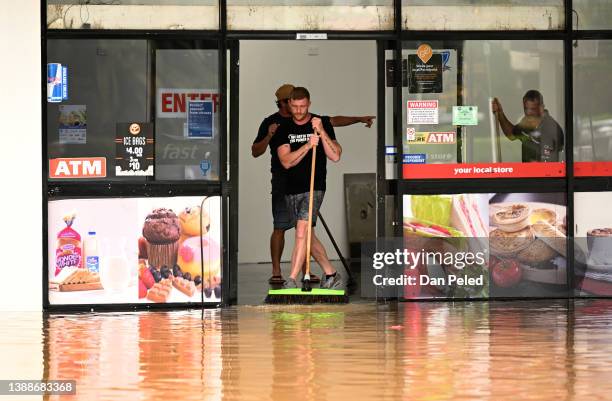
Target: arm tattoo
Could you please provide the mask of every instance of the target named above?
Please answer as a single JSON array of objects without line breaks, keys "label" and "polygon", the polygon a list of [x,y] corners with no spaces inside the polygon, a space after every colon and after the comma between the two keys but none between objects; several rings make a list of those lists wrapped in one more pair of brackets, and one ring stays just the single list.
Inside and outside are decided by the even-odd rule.
[{"label": "arm tattoo", "polygon": [[325,141],[334,154],[338,153],[337,152],[336,148],[333,144],[329,138],[325,138]]}]

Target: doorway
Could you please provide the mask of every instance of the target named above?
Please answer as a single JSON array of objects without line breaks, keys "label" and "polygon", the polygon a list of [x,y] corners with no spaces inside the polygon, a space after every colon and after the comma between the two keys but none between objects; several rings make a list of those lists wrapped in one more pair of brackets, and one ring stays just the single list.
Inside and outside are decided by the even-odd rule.
[{"label": "doorway", "polygon": [[[265,41],[245,40],[239,42],[240,63],[239,83],[239,158],[238,302],[242,304],[254,304],[261,303],[268,289],[268,279],[271,273],[269,236],[272,232],[270,154],[269,149],[257,159],[251,155],[251,147],[263,118],[277,111],[274,94],[277,88],[286,83],[307,87],[311,94],[311,112],[331,116],[376,116],[375,124],[369,129],[360,123],[335,129],[336,136],[343,149],[342,159],[337,164],[327,162],[327,189],[321,212],[343,256],[348,259],[350,248],[347,232],[347,220],[344,182],[348,175],[370,173],[374,178],[377,171],[377,144],[378,126],[381,116],[377,116],[377,81],[378,73],[377,44],[374,40],[300,41],[276,40]],[[285,243],[281,267],[284,277],[289,276],[291,253],[293,248],[295,231],[290,229],[285,235]],[[324,245],[331,261],[342,272],[340,259],[322,225],[318,222],[316,232]],[[313,273],[320,274],[319,266],[313,262]],[[376,219],[372,218],[372,230],[375,230]]]}]

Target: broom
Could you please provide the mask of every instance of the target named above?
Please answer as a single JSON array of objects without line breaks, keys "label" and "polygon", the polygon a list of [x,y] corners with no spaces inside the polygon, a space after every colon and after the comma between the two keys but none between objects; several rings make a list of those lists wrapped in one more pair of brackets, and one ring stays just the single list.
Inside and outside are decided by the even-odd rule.
[{"label": "broom", "polygon": [[[314,188],[314,182],[316,159],[316,144],[312,149],[312,154],[309,201],[306,254],[306,269],[301,289],[296,288],[288,289],[269,290],[265,302],[271,304],[301,304],[324,303],[348,303],[348,297],[344,290],[336,290],[316,288],[312,288],[310,280],[310,272],[312,223]],[[319,135],[316,131],[314,135]]]}]

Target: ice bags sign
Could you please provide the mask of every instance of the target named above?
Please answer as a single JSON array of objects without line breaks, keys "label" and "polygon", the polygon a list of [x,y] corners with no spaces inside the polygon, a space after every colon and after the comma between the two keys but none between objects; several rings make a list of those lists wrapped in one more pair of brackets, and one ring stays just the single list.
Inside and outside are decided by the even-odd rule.
[{"label": "ice bags sign", "polygon": [[153,176],[154,172],[154,150],[153,127],[153,123],[144,123],[135,122],[131,123],[117,123],[117,128],[115,141],[116,145],[116,176]]}]

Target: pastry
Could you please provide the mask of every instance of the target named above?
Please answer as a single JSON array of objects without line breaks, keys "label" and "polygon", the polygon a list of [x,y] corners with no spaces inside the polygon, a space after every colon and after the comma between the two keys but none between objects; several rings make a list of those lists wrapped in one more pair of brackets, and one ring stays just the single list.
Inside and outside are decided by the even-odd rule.
[{"label": "pastry", "polygon": [[48,283],[51,290],[60,291],[73,291],[96,290],[102,289],[99,274],[95,273],[83,268],[74,268],[72,269],[66,268],[56,277]]},{"label": "pastry", "polygon": [[195,294],[196,290],[196,287],[194,282],[189,280],[187,280],[181,277],[174,277],[172,280],[173,286],[183,293],[189,297],[191,297]]},{"label": "pastry", "polygon": [[148,248],[147,253],[149,264],[159,269],[164,266],[171,267],[176,263],[177,258],[178,242],[180,235],[179,219],[171,209],[159,208],[154,210],[146,217],[143,228],[143,235],[148,243]]},{"label": "pastry", "polygon": [[535,239],[534,234],[530,227],[528,226],[519,231],[511,232],[507,232],[498,228],[491,231],[489,241],[490,242],[491,254],[499,256],[513,256],[529,246]]},{"label": "pastry", "polygon": [[530,222],[532,225],[541,222],[545,222],[553,226],[556,224],[557,215],[555,211],[551,209],[542,208],[532,210],[530,217]]},{"label": "pastry", "polygon": [[197,236],[186,239],[179,247],[177,264],[179,265],[183,274],[188,273],[193,277],[202,275],[202,280],[210,284],[216,277],[220,281],[221,274],[220,273],[221,262],[220,245],[208,236],[201,237]]},{"label": "pastry", "polygon": [[492,223],[501,230],[507,232],[518,232],[528,227],[529,223],[530,210],[529,205],[517,203],[502,207],[495,211],[492,216]]},{"label": "pastry", "polygon": [[159,303],[166,303],[172,290],[172,283],[171,279],[162,279],[151,288],[148,292],[146,298],[151,301]]},{"label": "pastry", "polygon": [[180,228],[181,232],[179,244],[183,242],[188,238],[194,236],[203,236],[208,233],[210,226],[210,218],[207,212],[198,206],[193,207],[186,207],[179,215]]},{"label": "pastry", "polygon": [[517,256],[518,260],[527,264],[531,265],[547,261],[551,259],[556,256],[557,252],[540,239],[531,242],[529,246],[525,249],[519,252]]},{"label": "pastry", "polygon": [[557,228],[553,225],[547,222],[541,221],[532,226],[535,236],[557,252],[565,257],[567,252],[567,238],[564,232]]}]

